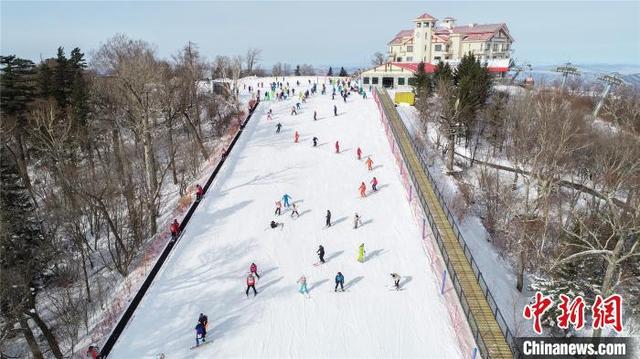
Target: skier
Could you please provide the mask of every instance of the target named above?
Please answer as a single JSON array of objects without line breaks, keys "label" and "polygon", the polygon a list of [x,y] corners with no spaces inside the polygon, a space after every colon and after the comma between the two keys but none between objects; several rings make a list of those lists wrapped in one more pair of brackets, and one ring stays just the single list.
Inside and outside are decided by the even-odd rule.
[{"label": "skier", "polygon": [[400,287],[399,283],[401,279],[400,275],[396,273],[392,273],[390,274],[392,279],[393,280],[395,289],[398,290],[400,289]]},{"label": "skier", "polygon": [[366,186],[364,182],[362,182],[359,188],[361,197],[366,197]]},{"label": "skier", "polygon": [[317,112],[318,111],[314,110],[313,119],[315,122],[317,119]]},{"label": "skier", "polygon": [[307,282],[306,278],[303,274],[298,280],[297,283],[300,284],[300,287],[298,291],[302,294],[304,294],[308,295]]},{"label": "skier", "polygon": [[298,143],[299,141],[299,135],[298,131],[295,131],[294,136],[294,143]]},{"label": "skier", "polygon": [[97,346],[91,345],[90,345],[86,353],[86,356],[91,358],[92,359],[97,359],[99,355],[98,348]]},{"label": "skier", "polygon": [[345,292],[344,291],[344,277],[342,273],[340,272],[338,272],[335,278],[335,285],[334,292],[337,292],[338,285],[339,287],[340,285],[341,291]]},{"label": "skier", "polygon": [[282,125],[283,124],[279,123],[276,125],[276,133],[280,133],[280,132]]},{"label": "skier", "polygon": [[276,205],[275,214],[277,215],[281,215],[281,211],[282,205],[281,201],[276,201]]},{"label": "skier", "polygon": [[339,153],[340,151],[339,141],[336,141],[335,143],[335,147],[336,153]]},{"label": "skier", "polygon": [[254,293],[254,298],[257,294],[257,292],[255,288],[255,279],[252,273],[249,273],[249,274],[246,279],[247,287],[246,291],[246,295],[248,298],[249,289],[253,289]]},{"label": "skier", "polygon": [[257,265],[254,263],[253,262],[250,266],[250,273],[254,275],[259,279],[261,278],[257,272]]},{"label": "skier", "polygon": [[361,156],[362,152],[360,147],[358,147],[356,151],[358,160],[361,160]]},{"label": "skier", "polygon": [[267,120],[271,121],[272,119],[272,118],[271,114],[268,114],[267,116]]},{"label": "skier", "polygon": [[299,110],[301,106],[299,101],[298,103],[297,101],[296,105],[296,109],[298,109]]},{"label": "skier", "polygon": [[294,204],[293,202],[292,207],[291,217],[292,219],[295,214],[298,218],[300,216],[295,203]]},{"label": "skier", "polygon": [[203,343],[206,342],[206,329],[205,329],[203,324],[199,322],[196,326],[195,328],[196,332],[196,346],[197,348],[200,344],[199,340],[200,341],[201,339]]},{"label": "skier", "polygon": [[357,261],[363,263],[365,259],[365,252],[364,243],[361,243],[358,250],[358,256]]},{"label": "skier", "polygon": [[170,229],[172,239],[170,240],[174,241],[176,240],[179,234],[180,229],[180,225],[177,220],[178,219],[174,219],[173,223],[171,224]]},{"label": "skier", "polygon": [[205,334],[206,336],[206,331],[208,328],[208,317],[202,313],[200,313],[198,320],[198,322],[202,324],[204,328]]},{"label": "skier", "polygon": [[338,106],[334,105],[334,116],[337,116],[338,115],[337,111],[337,107]]},{"label": "skier", "polygon": [[317,145],[318,138],[317,137],[313,137],[312,142],[313,140],[313,146],[316,147]]},{"label": "skier", "polygon": [[291,111],[291,115],[297,115],[296,107],[294,106],[292,106]]},{"label": "skier", "polygon": [[378,183],[377,178],[376,179],[375,175],[371,181],[372,189],[373,191],[377,191],[377,188],[376,187]]},{"label": "skier", "polygon": [[373,162],[369,156],[368,158],[365,163],[366,163],[367,166],[369,171],[373,170],[372,169]]},{"label": "skier", "polygon": [[331,226],[331,214],[330,210],[327,210],[326,217],[326,226],[329,227]]},{"label": "skier", "polygon": [[196,187],[196,202],[198,202],[200,201],[202,197],[204,192],[202,186],[199,184],[197,184]]},{"label": "skier", "polygon": [[361,220],[359,215],[357,214],[359,213],[355,213],[354,218],[354,229],[357,229],[360,224],[361,226]]},{"label": "skier", "polygon": [[317,251],[318,257],[319,255],[320,263],[325,263],[324,257],[325,253],[324,247],[321,245],[319,245],[319,249]]},{"label": "skier", "polygon": [[278,228],[276,227],[282,226],[282,228],[284,227],[284,223],[279,223],[275,221],[272,220],[270,223],[270,227],[273,229]]},{"label": "skier", "polygon": [[292,198],[287,194],[285,193],[282,197],[282,202],[283,202],[285,207],[289,207],[290,206],[289,201]]}]

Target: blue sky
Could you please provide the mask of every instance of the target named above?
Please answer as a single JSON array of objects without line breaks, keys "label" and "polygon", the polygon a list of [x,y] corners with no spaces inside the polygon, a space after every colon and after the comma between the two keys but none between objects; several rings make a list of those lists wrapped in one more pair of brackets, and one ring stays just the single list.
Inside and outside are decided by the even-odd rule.
[{"label": "blue sky", "polygon": [[68,51],[77,46],[87,53],[118,32],[156,44],[161,57],[170,57],[189,40],[198,44],[203,55],[210,59],[219,54],[228,55],[244,53],[249,46],[263,49],[263,67],[269,69],[273,63],[280,61],[295,64],[362,66],[367,64],[373,52],[386,50],[386,44],[398,30],[412,28],[411,19],[426,11],[438,18],[454,16],[458,24],[506,22],[516,42],[514,57],[521,61],[527,60],[536,66],[570,61],[576,63],[640,64],[640,2],[528,1],[493,2],[334,2],[322,1],[268,2],[177,2],[155,1],[119,2],[75,2],[61,1],[39,2],[1,0],[1,55],[13,54],[35,60],[54,55],[57,47],[62,46]]}]

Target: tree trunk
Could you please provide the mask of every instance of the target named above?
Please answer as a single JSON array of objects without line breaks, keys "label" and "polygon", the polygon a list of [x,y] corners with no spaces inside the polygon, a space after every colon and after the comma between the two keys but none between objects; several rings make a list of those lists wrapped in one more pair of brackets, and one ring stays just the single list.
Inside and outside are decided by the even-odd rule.
[{"label": "tree trunk", "polygon": [[33,310],[26,313],[37,325],[43,334],[51,350],[53,355],[58,359],[62,359],[63,357],[62,353],[59,346],[58,342],[54,335],[44,321],[39,317],[38,313],[34,310]]},{"label": "tree trunk", "polygon": [[[622,253],[624,246],[624,236],[620,235],[612,253],[610,258],[608,258],[608,264],[606,270],[605,275],[603,279],[601,291],[601,295],[605,298],[609,296],[614,287],[613,282],[614,275],[618,267],[618,261]],[[601,337],[601,329],[597,329],[593,331],[592,337]]]},{"label": "tree trunk", "polygon": [[35,359],[45,359],[38,345],[34,335],[32,331],[29,326],[26,318],[21,318],[20,323],[21,329],[24,336]]},{"label": "tree trunk", "polygon": [[450,134],[448,138],[447,149],[447,155],[448,155],[446,167],[448,172],[451,173],[453,172],[454,161],[455,141],[455,135],[451,134]]},{"label": "tree trunk", "polygon": [[520,251],[518,263],[517,278],[517,280],[516,287],[519,292],[522,292],[524,283],[524,278],[526,259],[526,251],[523,244],[520,245],[523,246]]},{"label": "tree trunk", "polygon": [[207,160],[209,156],[208,152],[205,147],[199,134],[196,128],[190,118],[187,112],[185,110],[184,114],[187,127],[192,134],[196,141],[196,144],[202,155],[205,161],[206,160]]},{"label": "tree trunk", "polygon": [[143,118],[143,146],[145,170],[146,178],[149,189],[147,204],[147,208],[149,212],[149,218],[150,230],[153,235],[157,232],[157,223],[158,213],[155,204],[155,200],[158,189],[158,183],[156,173],[157,173],[155,160],[152,143],[148,114]]}]

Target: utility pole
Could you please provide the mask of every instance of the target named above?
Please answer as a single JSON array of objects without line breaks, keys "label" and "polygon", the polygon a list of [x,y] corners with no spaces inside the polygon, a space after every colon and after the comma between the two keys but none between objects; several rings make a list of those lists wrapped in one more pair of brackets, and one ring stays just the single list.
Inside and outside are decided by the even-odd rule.
[{"label": "utility pole", "polygon": [[596,118],[604,102],[610,91],[613,86],[617,86],[624,85],[625,83],[618,73],[613,73],[599,76],[598,80],[605,82],[606,84],[605,88],[602,94],[600,99],[595,108],[593,114]]},{"label": "utility pole", "polygon": [[574,65],[569,62],[562,66],[558,66],[555,71],[558,72],[562,73],[563,78],[561,86],[561,92],[563,91],[566,83],[566,81],[569,75],[572,75],[579,76],[580,74],[578,70]]}]

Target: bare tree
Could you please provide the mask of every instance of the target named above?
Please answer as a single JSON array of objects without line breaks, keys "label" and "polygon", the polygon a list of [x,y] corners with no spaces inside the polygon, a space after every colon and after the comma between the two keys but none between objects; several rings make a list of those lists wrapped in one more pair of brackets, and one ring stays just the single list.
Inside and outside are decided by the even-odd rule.
[{"label": "bare tree", "polygon": [[374,67],[382,65],[387,62],[387,58],[386,57],[383,53],[379,52],[375,52],[372,57],[371,59],[371,63]]},{"label": "bare tree", "polygon": [[248,75],[252,75],[255,67],[261,60],[261,56],[262,50],[257,48],[249,48],[247,51],[245,58],[244,58],[246,62],[246,71]]}]

